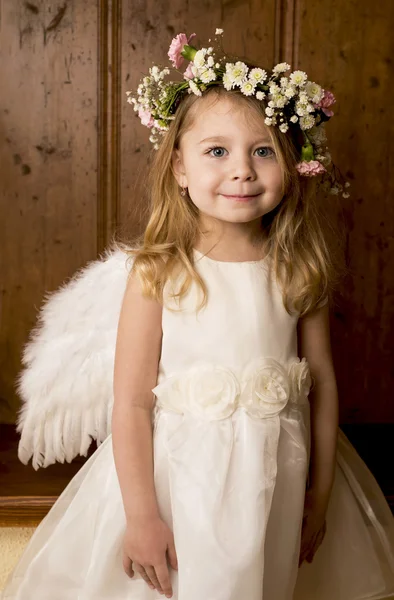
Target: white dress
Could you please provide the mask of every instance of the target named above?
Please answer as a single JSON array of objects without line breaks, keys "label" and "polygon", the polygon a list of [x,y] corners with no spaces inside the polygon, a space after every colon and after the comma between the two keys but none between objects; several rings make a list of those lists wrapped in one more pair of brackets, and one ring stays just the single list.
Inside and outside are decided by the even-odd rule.
[{"label": "white dress", "polygon": [[[298,567],[301,527],[310,448],[308,392],[311,384],[307,362],[297,357],[297,315],[290,316],[283,307],[281,292],[269,276],[267,259],[250,262],[220,262],[195,252],[196,266],[208,286],[208,305],[198,313],[194,310],[200,298],[194,285],[182,303],[182,311],[172,312],[169,296],[173,284],[167,283],[165,291],[169,305],[163,309],[163,341],[157,385],[153,390],[157,398],[154,414],[154,471],[156,490],[162,517],[173,530],[179,570],[171,572],[175,600],[375,600],[394,593],[394,529],[392,515],[378,485],[345,436],[340,433],[334,486],[327,514],[327,534],[312,563]],[[122,548],[125,519],[110,435],[77,473],[37,529],[3,590],[2,600],[157,600],[164,597],[150,589],[137,573],[131,580],[122,569]]]}]

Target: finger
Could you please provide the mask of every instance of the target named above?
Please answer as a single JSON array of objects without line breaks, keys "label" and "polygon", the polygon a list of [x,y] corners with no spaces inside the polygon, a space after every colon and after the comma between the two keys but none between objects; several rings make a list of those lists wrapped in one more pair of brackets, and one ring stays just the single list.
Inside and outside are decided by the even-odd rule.
[{"label": "finger", "polygon": [[132,560],[128,557],[126,553],[124,552],[123,554],[123,558],[122,563],[123,561],[123,567],[126,574],[131,578],[134,576],[134,572],[132,566]]},{"label": "finger", "polygon": [[144,567],[142,565],[138,563],[134,563],[134,568],[140,575],[143,579],[148,585],[151,589],[154,589],[154,586],[152,582],[146,572]]},{"label": "finger", "polygon": [[164,594],[168,597],[172,597],[172,589],[170,577],[168,567],[166,562],[158,565],[155,565],[155,569],[159,582]]},{"label": "finger", "polygon": [[308,534],[305,534],[301,541],[300,555],[305,555],[309,552],[311,547],[313,543],[313,537]]},{"label": "finger", "polygon": [[313,561],[314,556],[316,553],[323,540],[324,536],[324,530],[322,529],[320,530],[319,530],[315,537],[311,548],[310,551],[306,557],[307,562],[310,563]]},{"label": "finger", "polygon": [[315,541],[313,550],[315,554],[316,552],[322,543],[325,536],[325,532],[323,529],[318,532]]},{"label": "finger", "polygon": [[152,566],[148,566],[144,568],[150,580],[154,586],[159,592],[163,591],[157,577],[155,570]]},{"label": "finger", "polygon": [[310,540],[302,545],[302,547],[300,551],[299,564],[300,565],[303,561],[307,559],[313,549],[313,537],[312,540]]},{"label": "finger", "polygon": [[176,570],[178,569],[177,555],[176,553],[175,546],[173,542],[169,543],[167,551],[168,555],[168,559],[171,567]]}]

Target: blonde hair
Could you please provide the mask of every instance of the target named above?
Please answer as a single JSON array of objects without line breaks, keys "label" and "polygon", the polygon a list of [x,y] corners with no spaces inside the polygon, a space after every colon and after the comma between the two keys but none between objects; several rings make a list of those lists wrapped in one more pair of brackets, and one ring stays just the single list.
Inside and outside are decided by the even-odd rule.
[{"label": "blonde hair", "polygon": [[[301,317],[315,308],[326,297],[330,298],[340,275],[341,248],[337,231],[322,208],[324,203],[319,202],[313,180],[300,177],[295,167],[299,160],[302,141],[295,139],[291,133],[282,134],[276,127],[267,127],[282,173],[283,197],[277,208],[262,217],[262,234],[267,252],[270,257],[271,268],[282,291],[283,302],[287,312],[297,311]],[[207,96],[216,101],[224,96],[254,111],[259,117],[264,118],[264,103],[243,95],[238,91],[227,91],[219,86],[211,88],[200,98],[191,93],[182,100],[169,129],[164,136],[154,156],[147,180],[147,205],[148,221],[144,233],[127,244],[119,244],[134,260],[131,273],[136,273],[140,280],[144,295],[162,302],[164,285],[173,275],[181,273],[183,277],[181,284],[174,296],[179,301],[188,291],[193,281],[201,287],[203,298],[199,310],[205,305],[207,300],[207,287],[194,266],[193,247],[200,232],[199,211],[188,196],[182,197],[173,171],[172,160],[174,150],[178,148],[183,134],[192,127],[197,110]],[[330,244],[330,234],[334,243]]]}]

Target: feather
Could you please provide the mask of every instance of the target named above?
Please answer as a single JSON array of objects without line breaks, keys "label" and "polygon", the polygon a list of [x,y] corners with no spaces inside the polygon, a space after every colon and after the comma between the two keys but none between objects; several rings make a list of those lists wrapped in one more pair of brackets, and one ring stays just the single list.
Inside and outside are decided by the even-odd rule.
[{"label": "feather", "polygon": [[107,250],[103,257],[90,263],[54,292],[48,294],[38,316],[38,320],[23,351],[23,371],[18,375],[17,388],[22,401],[17,420],[17,430],[20,435],[18,454],[20,461],[26,465],[32,458],[32,466],[36,469],[58,462],[70,462],[79,454],[85,457],[93,439],[100,445],[110,433],[113,401],[113,374],[117,328],[120,311],[131,263],[126,253],[118,249]]}]

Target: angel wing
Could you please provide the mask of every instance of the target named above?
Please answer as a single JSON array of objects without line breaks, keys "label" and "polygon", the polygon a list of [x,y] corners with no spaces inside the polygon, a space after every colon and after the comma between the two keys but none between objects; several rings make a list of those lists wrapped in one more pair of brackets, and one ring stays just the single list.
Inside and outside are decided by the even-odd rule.
[{"label": "angel wing", "polygon": [[113,374],[117,326],[131,262],[126,263],[128,256],[120,249],[107,250],[103,257],[90,263],[56,291],[46,296],[46,301],[40,311],[37,325],[23,351],[23,370],[18,377],[17,388],[22,400],[22,404],[17,417],[17,431],[21,434],[18,450],[18,458],[26,465],[32,457],[32,468],[46,467],[56,462],[70,462],[78,454],[85,456],[93,439],[100,445],[110,433],[113,401]]}]

